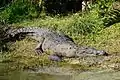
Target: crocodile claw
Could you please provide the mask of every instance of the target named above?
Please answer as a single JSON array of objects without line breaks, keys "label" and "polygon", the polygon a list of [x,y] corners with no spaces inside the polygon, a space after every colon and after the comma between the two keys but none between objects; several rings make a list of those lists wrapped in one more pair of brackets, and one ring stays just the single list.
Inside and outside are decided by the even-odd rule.
[{"label": "crocodile claw", "polygon": [[43,51],[41,49],[37,48],[36,47],[35,51],[37,54],[38,55],[42,55]]}]

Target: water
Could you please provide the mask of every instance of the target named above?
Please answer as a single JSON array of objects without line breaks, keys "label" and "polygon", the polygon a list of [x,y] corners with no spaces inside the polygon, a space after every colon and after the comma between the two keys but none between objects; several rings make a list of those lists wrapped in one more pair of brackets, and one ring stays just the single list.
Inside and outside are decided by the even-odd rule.
[{"label": "water", "polygon": [[97,71],[88,71],[84,72],[78,71],[77,72],[73,71],[69,71],[69,69],[64,69],[51,67],[47,68],[49,67],[40,68],[39,70],[33,71],[29,70],[25,71],[16,71],[18,70],[13,71],[9,70],[8,66],[10,65],[4,64],[0,64],[0,80],[120,80],[120,71],[105,70]]}]

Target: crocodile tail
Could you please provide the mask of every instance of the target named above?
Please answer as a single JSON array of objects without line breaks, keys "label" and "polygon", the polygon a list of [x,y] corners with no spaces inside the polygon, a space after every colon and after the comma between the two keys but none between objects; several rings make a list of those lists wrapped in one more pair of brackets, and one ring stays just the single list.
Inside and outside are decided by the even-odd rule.
[{"label": "crocodile tail", "polygon": [[33,27],[28,27],[26,28],[22,28],[16,29],[12,29],[7,32],[8,35],[12,37],[16,36],[18,34],[23,34],[34,33],[37,28],[36,27],[32,28]]}]

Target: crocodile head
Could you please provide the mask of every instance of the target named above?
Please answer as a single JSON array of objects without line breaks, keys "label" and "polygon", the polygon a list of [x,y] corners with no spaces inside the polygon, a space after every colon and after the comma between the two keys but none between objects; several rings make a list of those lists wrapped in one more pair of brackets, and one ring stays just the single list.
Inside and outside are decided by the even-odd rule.
[{"label": "crocodile head", "polygon": [[76,56],[97,56],[98,55],[103,56],[107,56],[109,54],[103,50],[96,50],[95,48],[83,47],[78,47],[78,49],[76,51]]}]

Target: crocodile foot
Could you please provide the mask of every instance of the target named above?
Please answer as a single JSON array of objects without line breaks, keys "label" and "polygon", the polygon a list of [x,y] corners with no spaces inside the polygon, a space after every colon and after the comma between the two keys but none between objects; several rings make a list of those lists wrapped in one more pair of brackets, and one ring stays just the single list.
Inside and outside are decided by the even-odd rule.
[{"label": "crocodile foot", "polygon": [[62,59],[62,58],[56,55],[50,55],[49,58],[50,60],[55,61],[61,61]]},{"label": "crocodile foot", "polygon": [[38,55],[42,55],[43,51],[39,48],[36,48],[35,51],[37,54]]}]

